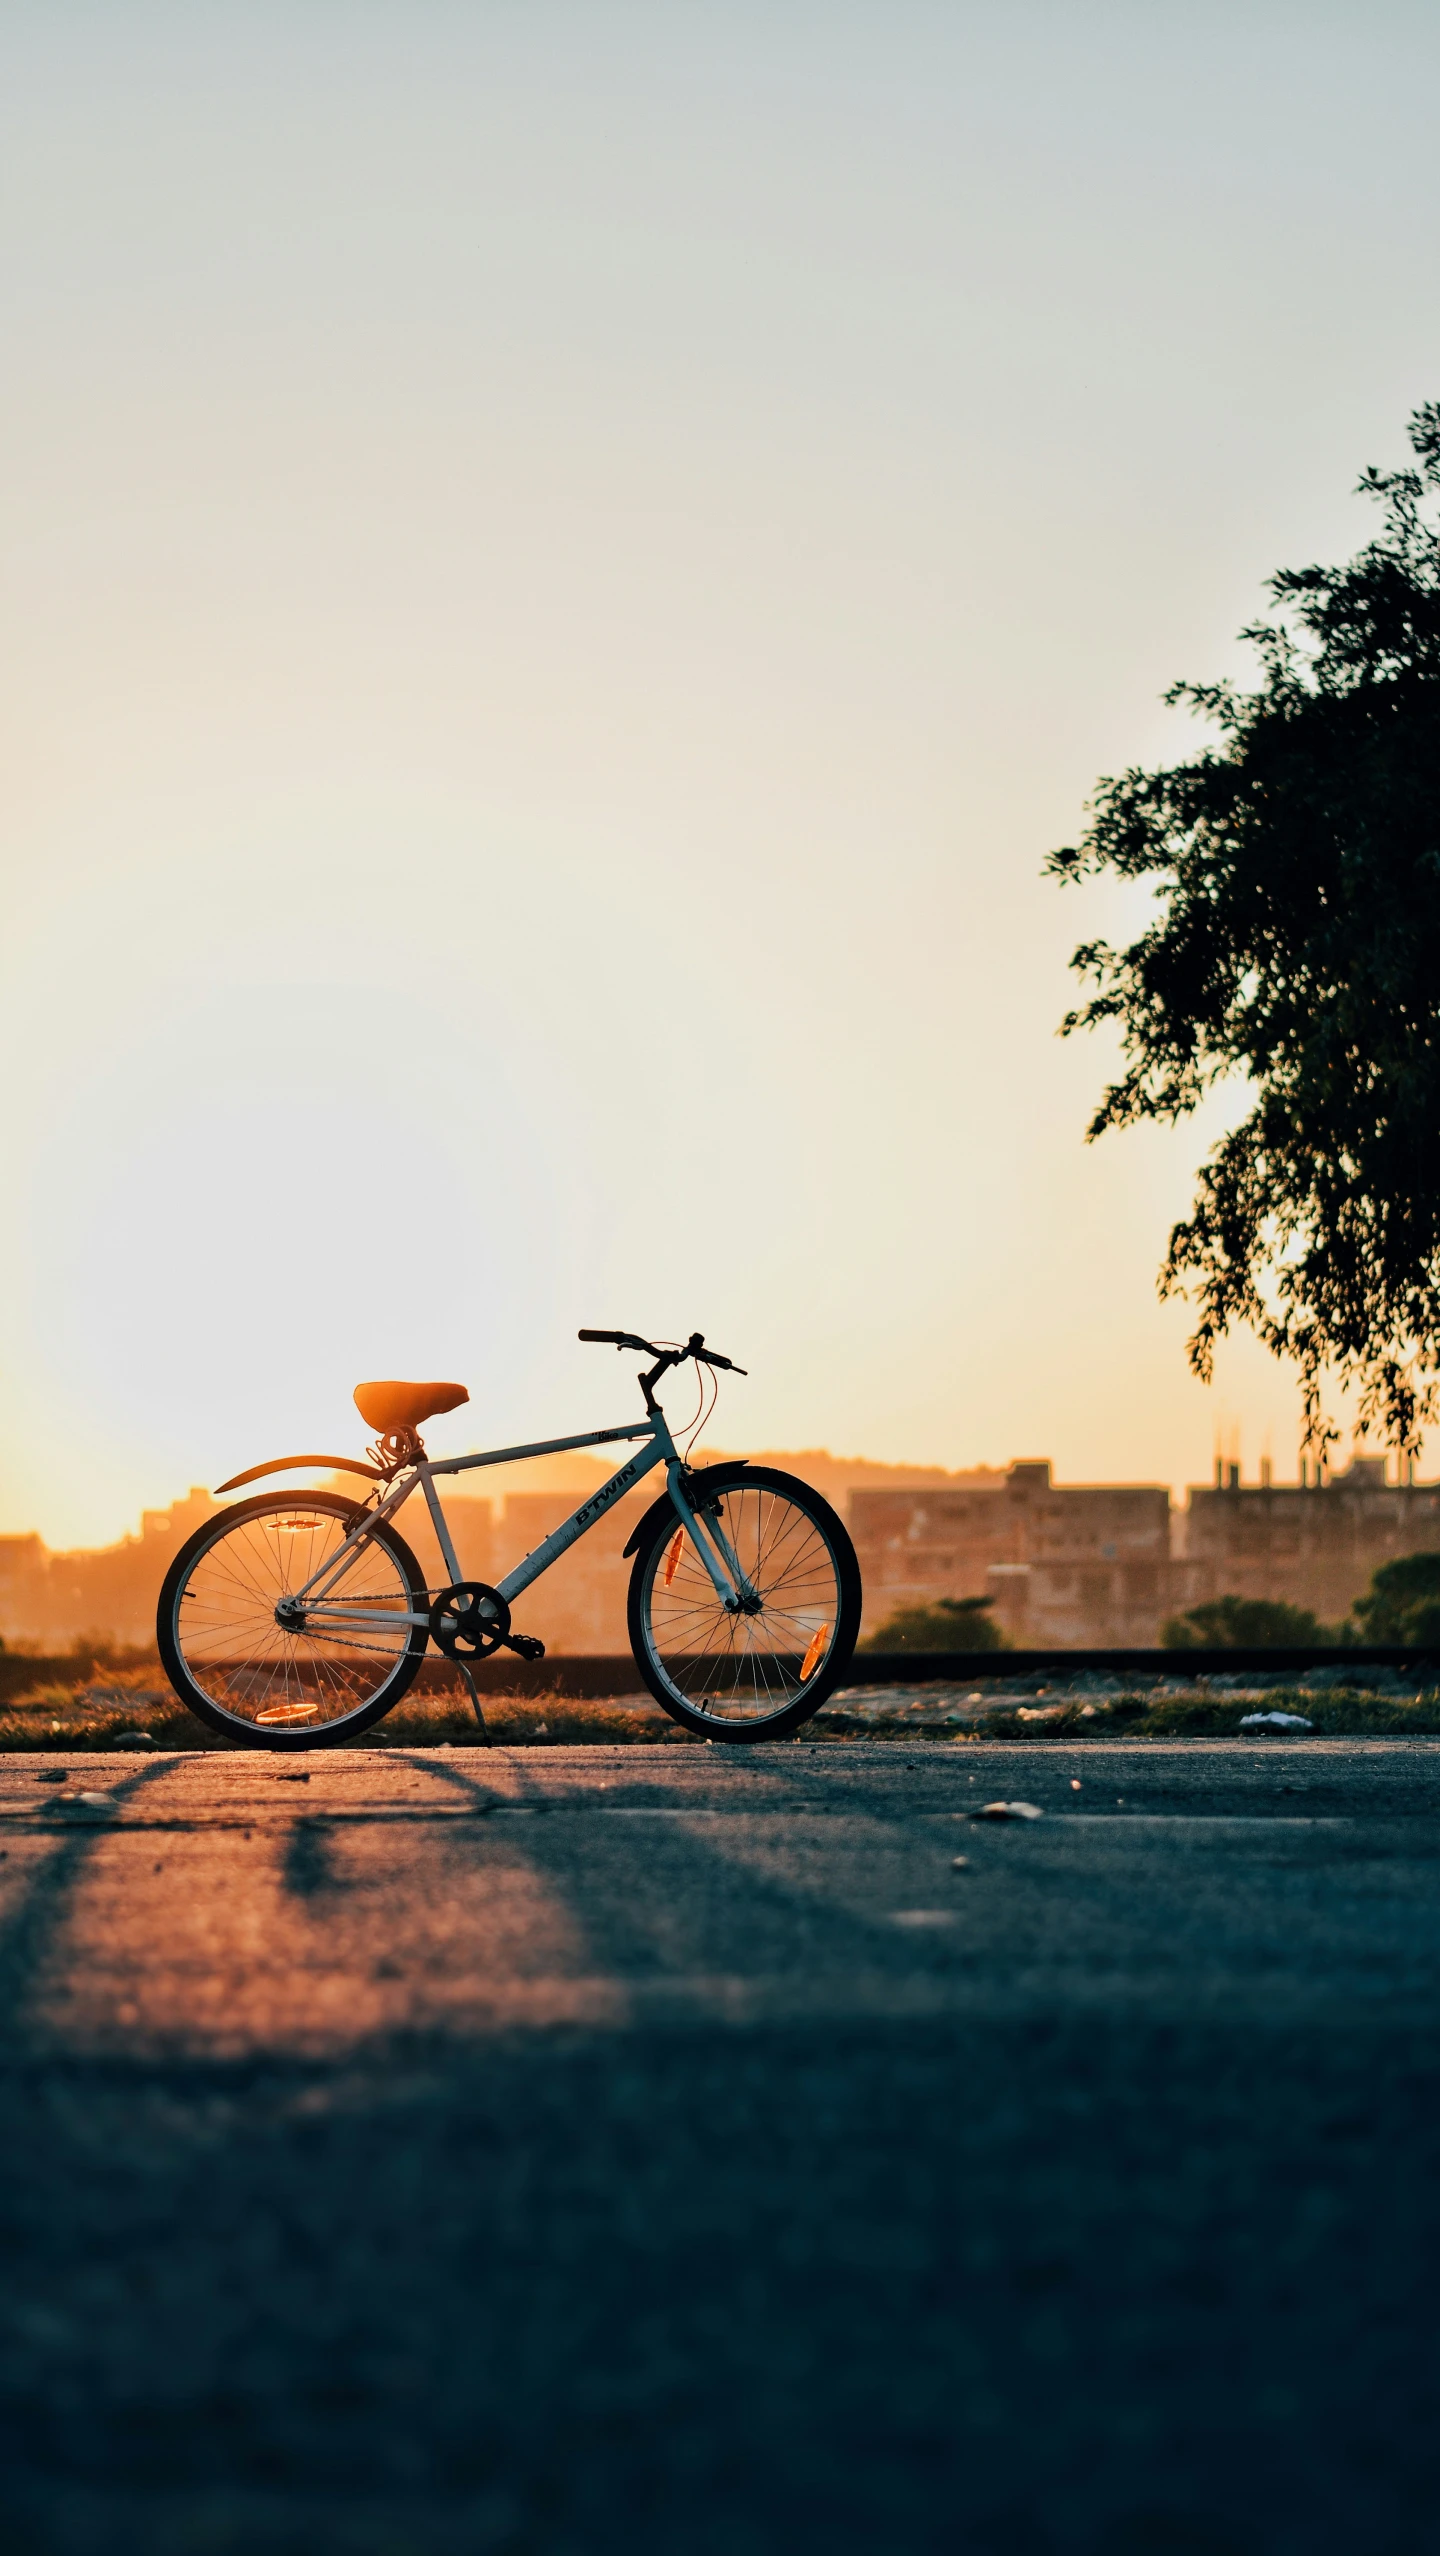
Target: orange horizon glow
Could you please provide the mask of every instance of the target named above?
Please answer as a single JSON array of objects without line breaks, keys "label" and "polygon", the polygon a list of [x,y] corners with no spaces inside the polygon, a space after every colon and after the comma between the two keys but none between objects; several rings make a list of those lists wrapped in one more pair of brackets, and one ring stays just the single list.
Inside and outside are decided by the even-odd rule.
[{"label": "orange horizon glow", "polygon": [[0,1528],[65,1552],[114,1542],[142,1512],[288,1448],[358,1449],[357,1377],[456,1376],[472,1403],[426,1433],[437,1454],[619,1423],[637,1406],[626,1363],[575,1342],[581,1324],[706,1336],[740,1362],[709,1431],[739,1451],[839,1443],[955,1470],[1039,1447],[1063,1480],[1208,1482],[1216,1449],[1289,1475],[1300,1438],[1296,1382],[1245,1337],[1223,1345],[1210,1391],[1185,1366],[1186,1307],[1156,1303],[1155,1270],[1235,1094],[1180,1129],[1081,1141],[1114,1055],[1058,1035],[1077,940],[1130,932],[1144,906],[1113,884],[1062,894],[1038,876],[1102,773],[1194,749],[1197,731],[1159,699],[1175,676],[1248,676],[1236,639],[1276,567],[1350,553],[1372,526],[1352,484],[1437,385],[1413,313],[1429,306],[1438,174],[1426,119],[1440,24],[1415,13],[1398,89],[1388,22],[1116,10],[946,12],[912,0],[827,18],[750,8],[376,9],[346,18],[342,80],[326,15],[143,4],[108,16],[60,0],[11,27],[1,115],[12,306],[7,319],[5,935],[1,956]]}]

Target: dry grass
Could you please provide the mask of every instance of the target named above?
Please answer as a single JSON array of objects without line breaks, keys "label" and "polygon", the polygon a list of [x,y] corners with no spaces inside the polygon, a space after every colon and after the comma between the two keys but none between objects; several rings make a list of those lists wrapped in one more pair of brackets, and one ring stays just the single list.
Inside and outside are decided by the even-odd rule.
[{"label": "dry grass", "polygon": [[[1082,1741],[1109,1738],[1240,1737],[1243,1717],[1263,1709],[1299,1713],[1323,1736],[1440,1736],[1440,1691],[1379,1693],[1360,1688],[1309,1689],[1297,1683],[1229,1694],[1202,1686],[1182,1691],[988,1701],[973,1709],[958,1704],[952,1690],[913,1690],[890,1701],[883,1690],[847,1695],[804,1728],[807,1742]],[[79,1685],[45,1679],[0,1705],[0,1752],[108,1750],[146,1741],[171,1750],[222,1750],[234,1745],[203,1726],[178,1702],[153,1662],[136,1667],[97,1668]],[[487,1731],[501,1745],[700,1744],[640,1695],[578,1700],[551,1693],[530,1697],[492,1695],[483,1699]],[[468,1694],[459,1687],[413,1690],[388,1717],[353,1745],[418,1747],[473,1743],[478,1735]]]},{"label": "dry grass", "polygon": [[[0,1751],[108,1750],[146,1738],[169,1750],[223,1750],[235,1744],[210,1731],[182,1705],[154,1666],[98,1672],[79,1686],[44,1681],[0,1706]],[[639,1696],[593,1701],[551,1695],[485,1698],[486,1727],[494,1741],[509,1745],[687,1742],[690,1737]],[[411,1694],[356,1744],[418,1746],[474,1741],[479,1735],[467,1693],[460,1687]]]}]

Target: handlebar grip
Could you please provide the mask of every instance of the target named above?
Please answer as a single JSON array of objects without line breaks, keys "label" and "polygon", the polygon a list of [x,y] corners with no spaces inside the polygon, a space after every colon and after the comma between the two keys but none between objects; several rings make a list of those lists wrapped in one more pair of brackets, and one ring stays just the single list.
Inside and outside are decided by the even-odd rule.
[{"label": "handlebar grip", "polygon": [[618,1345],[624,1336],[616,1332],[582,1328],[577,1333],[577,1338],[583,1342],[614,1343]]}]

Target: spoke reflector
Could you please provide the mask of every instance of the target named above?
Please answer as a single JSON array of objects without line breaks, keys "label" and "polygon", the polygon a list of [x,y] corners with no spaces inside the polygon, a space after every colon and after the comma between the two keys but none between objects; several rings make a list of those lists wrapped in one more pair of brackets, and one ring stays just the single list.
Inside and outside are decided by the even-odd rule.
[{"label": "spoke reflector", "polygon": [[830,1632],[831,1626],[827,1623],[820,1626],[812,1637],[805,1653],[800,1672],[800,1683],[804,1684],[814,1672],[824,1651]]},{"label": "spoke reflector", "polygon": [[295,1722],[313,1717],[319,1709],[314,1701],[273,1706],[260,1711],[255,1716],[257,1723],[269,1725]]},{"label": "spoke reflector", "polygon": [[676,1533],[669,1548],[664,1568],[663,1585],[668,1589],[673,1582],[683,1548],[684,1532],[681,1528]]}]

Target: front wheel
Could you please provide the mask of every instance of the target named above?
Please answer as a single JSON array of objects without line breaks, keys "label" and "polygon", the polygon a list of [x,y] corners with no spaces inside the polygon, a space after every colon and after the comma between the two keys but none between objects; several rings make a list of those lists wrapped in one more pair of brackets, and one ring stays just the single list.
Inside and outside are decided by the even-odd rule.
[{"label": "front wheel", "polygon": [[157,1637],[162,1663],[178,1696],[208,1726],[245,1745],[304,1750],[354,1735],[375,1723],[409,1687],[427,1647],[429,1600],[417,1560],[389,1524],[375,1526],[332,1580],[321,1583],[313,1608],[295,1599],[338,1555],[363,1511],[357,1503],[329,1493],[271,1494],[242,1501],[212,1517],[186,1542],[170,1567],[158,1602]]},{"label": "front wheel", "polygon": [[807,1721],[840,1681],[853,1653],[861,1612],[861,1575],[846,1528],[829,1504],[808,1485],[777,1470],[739,1465],[710,1467],[695,1488],[699,1523],[715,1555],[743,1575],[744,1604],[726,1606],[692,1540],[673,1515],[663,1517],[636,1555],[629,1591],[629,1632],[636,1663],[648,1688],[676,1722],[706,1737],[740,1742],[783,1738]]}]

